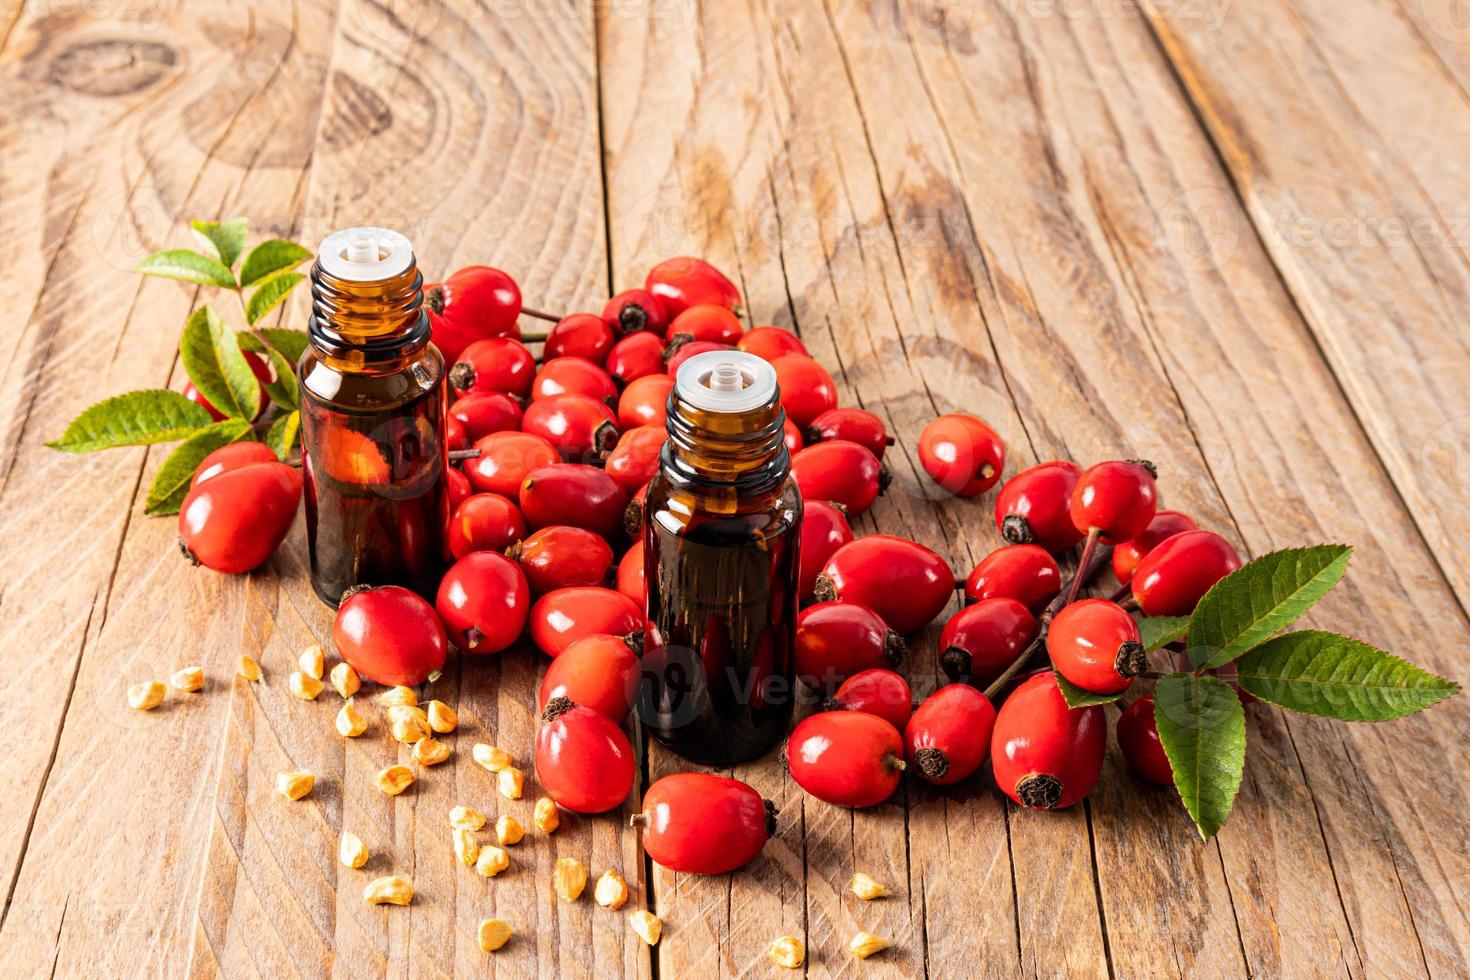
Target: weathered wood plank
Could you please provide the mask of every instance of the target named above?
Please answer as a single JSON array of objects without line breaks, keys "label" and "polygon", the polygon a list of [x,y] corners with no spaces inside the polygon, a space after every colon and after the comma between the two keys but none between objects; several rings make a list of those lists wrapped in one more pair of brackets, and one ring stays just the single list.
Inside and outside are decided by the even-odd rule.
[{"label": "weathered wood plank", "polygon": [[[544,658],[528,646],[451,668],[423,693],[449,702],[461,715],[452,761],[427,770],[406,794],[389,800],[373,785],[375,771],[396,760],[413,765],[407,750],[390,742],[379,710],[369,734],[348,742],[331,731],[331,717],[341,702],[329,691],[309,706],[292,699],[282,684],[301,645],[330,636],[331,613],[312,595],[303,566],[285,574],[278,600],[251,612],[279,628],[261,653],[275,679],[262,688],[238,685],[233,701],[214,837],[201,900],[199,973],[261,961],[262,972],[449,975],[491,972],[509,976],[647,975],[650,954],[627,928],[625,915],[596,908],[589,889],[575,906],[556,899],[550,884],[556,858],[577,857],[594,879],[609,867],[621,870],[633,892],[629,909],[644,903],[641,854],[622,822],[637,806],[636,795],[622,812],[595,818],[566,817],[553,838],[532,833],[511,851],[512,869],[489,881],[455,861],[447,814],[457,804],[514,816],[529,830],[537,791],[532,771],[535,693]],[[534,305],[593,302],[606,288],[591,12],[566,6],[492,21],[478,16],[470,4],[425,5],[406,21],[371,3],[349,2],[332,56],[330,99],[312,162],[306,212],[308,240],[333,228],[368,222],[400,228],[410,235],[429,280],[467,262],[489,262],[514,272]],[[513,803],[497,795],[492,776],[470,761],[471,745],[482,740],[508,749],[528,775],[524,799]],[[387,872],[410,876],[417,896],[408,909],[368,907],[360,896],[364,883]],[[302,804],[287,804],[273,793],[274,774],[289,763],[317,771],[319,789]],[[343,829],[359,833],[375,856],[360,872],[336,865],[335,845]],[[512,924],[516,938],[491,958],[477,947],[476,925],[494,915]],[[264,925],[288,937],[274,946],[249,941]],[[304,295],[287,314],[304,319]]]},{"label": "weathered wood plank", "polygon": [[[42,446],[76,413],[103,394],[170,384],[178,333],[196,290],[173,283],[140,280],[130,268],[151,250],[177,243],[185,219],[238,206],[246,195],[263,211],[291,213],[309,143],[284,143],[275,126],[282,113],[314,117],[334,8],[307,3],[296,14],[300,40],[265,9],[195,6],[150,9],[148,19],[111,18],[108,11],[40,6],[25,13],[0,60],[8,104],[25,108],[4,115],[18,155],[7,157],[5,206],[6,280],[28,302],[26,327],[5,372],[5,605],[13,611],[1,641],[8,690],[5,723],[30,735],[16,747],[17,784],[3,804],[3,850],[10,893],[0,944],[16,972],[180,972],[186,959],[213,791],[211,776],[226,699],[218,695],[236,649],[245,583],[194,572],[177,558],[172,523],[142,518],[140,490],[164,454],[130,449],[87,458],[64,457]],[[127,711],[123,689],[195,661],[206,665],[210,694],[181,697],[148,718]],[[101,863],[85,853],[121,856]]]}]

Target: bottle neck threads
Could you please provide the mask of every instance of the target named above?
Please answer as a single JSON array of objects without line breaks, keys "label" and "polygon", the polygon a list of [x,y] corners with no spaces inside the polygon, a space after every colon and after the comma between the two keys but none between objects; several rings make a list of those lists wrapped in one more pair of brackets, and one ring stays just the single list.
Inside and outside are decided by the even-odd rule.
[{"label": "bottle neck threads", "polygon": [[715,412],[700,408],[683,399],[675,391],[670,394],[667,411],[668,440],[664,448],[662,460],[664,470],[675,482],[713,489],[731,487],[742,493],[758,493],[779,487],[789,473],[790,457],[784,442],[784,413],[776,399],[750,410],[738,413]]},{"label": "bottle neck threads", "polygon": [[311,269],[312,309],[308,330],[311,345],[340,368],[362,370],[395,363],[418,354],[429,342],[430,325],[423,307],[423,277],[414,265],[380,282],[362,282],[339,278],[326,271],[319,262]]}]

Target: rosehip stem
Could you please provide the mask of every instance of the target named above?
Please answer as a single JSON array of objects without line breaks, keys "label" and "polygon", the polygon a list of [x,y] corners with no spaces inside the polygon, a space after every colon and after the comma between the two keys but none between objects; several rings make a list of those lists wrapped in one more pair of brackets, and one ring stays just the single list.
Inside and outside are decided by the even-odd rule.
[{"label": "rosehip stem", "polygon": [[523,344],[536,343],[544,343],[549,337],[549,333],[522,333],[519,339]]},{"label": "rosehip stem", "polygon": [[1100,569],[1110,561],[1112,550],[1111,546],[1095,547],[1096,542],[1091,542],[1092,546],[1084,550],[1083,557],[1068,588],[1053,599],[1040,618],[1040,624],[1037,636],[983,692],[988,699],[994,700],[995,696],[1016,676],[1038,649],[1044,646],[1048,627],[1053,618],[1071,599],[1064,600],[1064,595],[1073,595],[1095,576]]},{"label": "rosehip stem", "polygon": [[1131,595],[1131,583],[1122,585],[1109,596],[1109,601],[1116,603],[1121,603]]},{"label": "rosehip stem", "polygon": [[1087,569],[1095,551],[1100,537],[1100,530],[1096,527],[1089,529],[1078,565],[1078,573],[1074,576],[1066,594],[1066,600],[1061,604],[1063,608],[1075,601],[1084,584],[1082,570]]},{"label": "rosehip stem", "polygon": [[521,312],[523,314],[534,318],[552,322],[558,322],[562,317],[531,308],[523,306]]}]

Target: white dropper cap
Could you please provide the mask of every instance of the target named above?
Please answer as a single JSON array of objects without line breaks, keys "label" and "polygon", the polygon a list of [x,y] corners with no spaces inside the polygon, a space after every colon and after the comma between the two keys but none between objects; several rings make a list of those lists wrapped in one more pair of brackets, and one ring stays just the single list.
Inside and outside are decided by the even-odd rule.
[{"label": "white dropper cap", "polygon": [[413,246],[403,234],[391,230],[375,227],[355,227],[334,232],[324,239],[319,249],[318,260],[323,270],[333,278],[355,282],[379,282],[400,274],[413,263]]},{"label": "white dropper cap", "polygon": [[776,373],[770,363],[762,358],[740,351],[715,350],[695,355],[683,363],[677,371],[675,391],[680,400],[705,411],[727,414],[739,414],[751,411],[768,403],[775,397],[777,389]]}]

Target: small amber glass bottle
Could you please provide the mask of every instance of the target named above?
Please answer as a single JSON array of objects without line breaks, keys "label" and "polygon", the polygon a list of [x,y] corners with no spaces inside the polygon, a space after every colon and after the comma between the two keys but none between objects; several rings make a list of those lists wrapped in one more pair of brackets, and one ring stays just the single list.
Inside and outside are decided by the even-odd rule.
[{"label": "small amber glass bottle", "polygon": [[661,469],[647,491],[644,532],[648,619],[638,708],[641,721],[658,740],[687,759],[724,767],[760,756],[775,746],[786,733],[794,703],[792,660],[798,597],[798,549],[802,502],[791,473],[774,370],[766,360],[740,352],[717,351],[694,356],[680,367],[668,404],[668,438],[661,455]]},{"label": "small amber glass bottle", "polygon": [[399,233],[377,228],[355,228],[328,235],[311,272],[313,299],[308,331],[310,343],[299,364],[303,463],[312,582],[318,596],[335,607],[346,588],[360,584],[407,586],[432,600],[444,558],[443,537],[447,519],[445,420],[447,408],[444,359],[430,341],[430,326],[423,308],[422,280],[409,241]]}]

